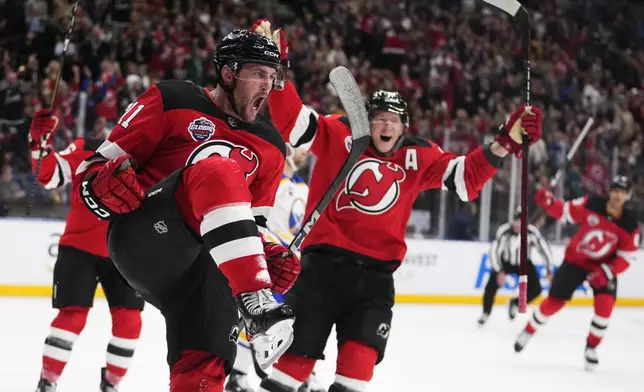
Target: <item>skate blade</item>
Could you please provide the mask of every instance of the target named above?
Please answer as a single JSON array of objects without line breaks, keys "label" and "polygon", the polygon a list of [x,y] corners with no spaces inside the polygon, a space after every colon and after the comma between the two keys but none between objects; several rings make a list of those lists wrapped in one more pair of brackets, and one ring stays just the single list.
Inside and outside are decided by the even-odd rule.
[{"label": "skate blade", "polygon": [[[292,343],[294,338],[292,326],[294,322],[291,318],[277,323],[267,330],[265,334],[255,336],[251,343],[255,346],[255,359],[262,370],[266,370],[289,348]],[[280,344],[279,340],[287,339]]]},{"label": "skate blade", "polygon": [[590,363],[586,363],[585,366],[585,371],[589,372],[593,372],[596,368],[598,364]]}]

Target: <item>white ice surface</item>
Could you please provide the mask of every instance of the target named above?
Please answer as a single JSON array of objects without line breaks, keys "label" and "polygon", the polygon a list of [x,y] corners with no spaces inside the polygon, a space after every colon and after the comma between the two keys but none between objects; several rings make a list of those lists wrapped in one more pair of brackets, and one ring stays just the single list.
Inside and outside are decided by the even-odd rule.
[{"label": "white ice surface", "polygon": [[[533,392],[644,392],[644,308],[619,308],[615,310],[604,340],[598,351],[600,364],[594,373],[583,371],[583,351],[592,313],[592,308],[566,307],[540,330],[521,354],[513,353],[513,341],[524,325],[528,315],[521,315],[513,322],[508,322],[505,307],[496,307],[485,328],[477,328],[476,321],[481,308],[472,306],[432,306],[400,305],[395,308],[393,324],[385,360],[377,368],[368,392],[439,391],[493,392],[508,391]],[[34,299],[0,298],[0,392],[33,392],[40,372],[42,345],[55,312],[50,307],[50,299]],[[106,302],[97,300],[88,320],[86,328],[77,342],[71,359],[59,383],[59,392],[97,392],[101,367],[104,366],[105,350],[110,334],[111,324]],[[148,305],[144,313],[143,331],[131,369],[121,385],[120,392],[152,392],[168,390],[164,321],[157,310]],[[318,362],[317,371],[325,385],[330,385],[334,376],[335,343],[333,335],[326,350],[327,361]]]}]

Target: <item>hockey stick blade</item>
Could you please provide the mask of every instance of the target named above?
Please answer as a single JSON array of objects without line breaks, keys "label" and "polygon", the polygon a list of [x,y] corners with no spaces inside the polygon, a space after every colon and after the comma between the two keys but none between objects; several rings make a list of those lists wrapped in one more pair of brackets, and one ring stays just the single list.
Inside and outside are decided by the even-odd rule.
[{"label": "hockey stick blade", "polygon": [[513,17],[517,14],[518,10],[521,8],[521,4],[515,0],[483,0],[484,2],[493,6],[509,14]]},{"label": "hockey stick blade", "polygon": [[369,120],[362,94],[351,72],[346,67],[338,66],[331,71],[329,75],[331,84],[333,85],[340,100],[349,119],[351,127],[351,133],[353,141],[365,136],[370,137],[371,131],[370,132]]},{"label": "hockey stick blade", "polygon": [[370,143],[371,135],[368,116],[362,94],[352,74],[347,68],[340,66],[333,69],[330,73],[330,79],[349,119],[352,139],[351,151],[329,188],[309,216],[303,223],[300,229],[289,246],[291,253],[296,253],[301,244],[323,212],[335,195],[350,172]]}]

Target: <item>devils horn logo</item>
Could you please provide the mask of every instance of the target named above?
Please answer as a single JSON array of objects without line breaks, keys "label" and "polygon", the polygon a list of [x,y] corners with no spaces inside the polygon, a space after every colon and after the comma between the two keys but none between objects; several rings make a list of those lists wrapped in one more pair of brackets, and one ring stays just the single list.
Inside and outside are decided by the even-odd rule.
[{"label": "devils horn logo", "polygon": [[393,162],[385,162],[375,159],[366,159],[359,162],[352,170],[349,174],[345,183],[345,187],[336,199],[336,207],[338,211],[347,208],[355,208],[367,214],[380,214],[385,212],[391,208],[398,200],[400,193],[400,183],[406,179],[406,173],[402,168]]},{"label": "devils horn logo", "polygon": [[589,231],[577,245],[577,251],[586,255],[594,259],[600,259],[608,255],[617,246],[618,240],[617,236],[611,232],[599,229],[595,229]]},{"label": "devils horn logo", "polygon": [[191,153],[186,162],[186,166],[193,164],[203,159],[216,155],[233,159],[239,164],[247,179],[254,173],[255,173],[259,165],[259,160],[256,154],[246,147],[233,144],[229,142],[221,140],[212,140],[204,143],[200,145]]}]

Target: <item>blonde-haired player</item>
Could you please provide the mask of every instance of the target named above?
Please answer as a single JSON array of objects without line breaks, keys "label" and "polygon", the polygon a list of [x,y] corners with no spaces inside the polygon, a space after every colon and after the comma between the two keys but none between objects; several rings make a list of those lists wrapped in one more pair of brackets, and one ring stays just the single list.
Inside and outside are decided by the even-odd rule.
[{"label": "blonde-haired player", "polygon": [[[307,166],[308,152],[303,148],[293,148],[287,144],[288,151],[283,176],[275,197],[275,203],[267,219],[267,231],[263,233],[267,241],[278,243],[288,247],[303,222],[309,189],[303,178],[296,173]],[[238,350],[233,369],[230,375],[225,388],[225,392],[254,392],[247,381],[247,374],[253,367],[253,361],[250,343],[246,340],[246,336],[242,333],[238,342]],[[319,385],[314,374],[298,390],[298,392],[322,392],[326,391]],[[281,294],[272,293],[279,302],[283,302]]]}]

